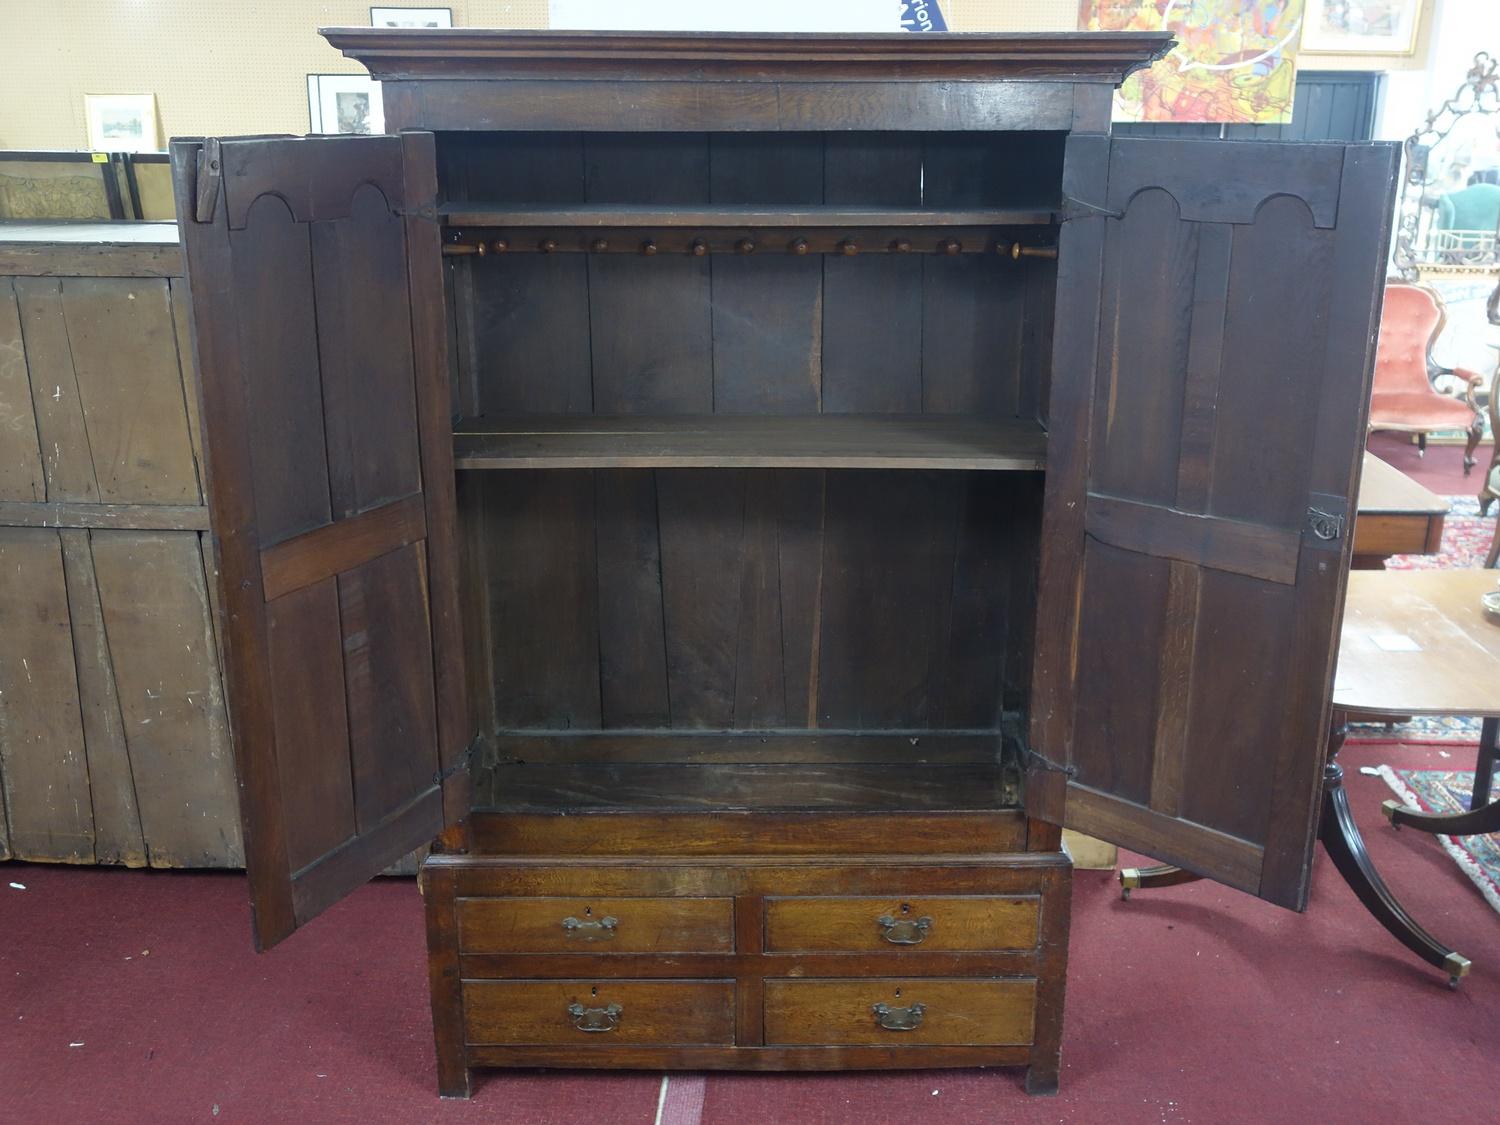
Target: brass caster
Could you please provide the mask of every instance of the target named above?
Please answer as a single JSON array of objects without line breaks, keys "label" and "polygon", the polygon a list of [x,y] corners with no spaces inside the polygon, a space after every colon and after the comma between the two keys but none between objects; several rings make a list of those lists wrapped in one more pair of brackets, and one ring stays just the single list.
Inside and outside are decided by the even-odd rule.
[{"label": "brass caster", "polygon": [[1137,868],[1121,868],[1118,877],[1121,888],[1121,895],[1122,901],[1129,901],[1131,889],[1141,887],[1141,870]]},{"label": "brass caster", "polygon": [[1445,961],[1445,967],[1450,973],[1448,985],[1451,990],[1456,990],[1462,978],[1469,973],[1471,966],[1470,960],[1456,952],[1449,954]]},{"label": "brass caster", "polygon": [[1401,826],[1395,819],[1394,814],[1405,806],[1402,803],[1394,799],[1387,799],[1382,804],[1381,809],[1383,814],[1387,820],[1398,832]]}]

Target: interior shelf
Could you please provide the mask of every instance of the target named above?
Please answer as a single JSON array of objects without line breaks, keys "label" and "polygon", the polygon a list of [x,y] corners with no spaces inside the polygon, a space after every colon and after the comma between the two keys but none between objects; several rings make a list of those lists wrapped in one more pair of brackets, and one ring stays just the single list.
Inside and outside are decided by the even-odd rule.
[{"label": "interior shelf", "polygon": [[1039,470],[1045,467],[1046,433],[1037,421],[950,415],[735,415],[607,416],[582,414],[464,419],[455,424],[455,465],[461,469],[700,468],[833,468],[854,469]]},{"label": "interior shelf", "polygon": [[440,216],[450,225],[527,228],[671,228],[714,227],[770,229],[813,227],[980,227],[1052,224],[1056,213],[1048,208],[965,208],[961,209],[848,207],[833,205],[806,205],[794,207],[768,207],[764,205],[689,205],[672,208],[658,205],[603,205],[531,206],[511,203],[449,202],[439,207]]},{"label": "interior shelf", "polygon": [[612,810],[811,809],[857,811],[1015,808],[1020,802],[1018,771],[1013,759],[1001,751],[1002,733],[998,730],[985,732],[914,731],[901,733],[749,732],[509,732],[494,740],[495,760],[476,779],[479,806],[517,811]]}]

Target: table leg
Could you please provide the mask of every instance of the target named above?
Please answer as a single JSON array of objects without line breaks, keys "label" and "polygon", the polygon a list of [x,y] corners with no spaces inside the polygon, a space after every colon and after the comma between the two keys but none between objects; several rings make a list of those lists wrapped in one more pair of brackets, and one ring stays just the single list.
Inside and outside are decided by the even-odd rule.
[{"label": "table leg", "polygon": [[1151,889],[1182,884],[1199,880],[1201,876],[1172,865],[1161,864],[1139,868],[1122,868],[1118,875],[1122,899],[1128,900],[1133,889]]},{"label": "table leg", "polygon": [[1373,866],[1353,817],[1344,785],[1342,768],[1334,759],[1344,740],[1346,728],[1342,715],[1335,715],[1335,730],[1331,733],[1329,759],[1325,767],[1322,813],[1319,829],[1319,839],[1340,873],[1363,904],[1394,937],[1426,962],[1448,972],[1450,986],[1455,988],[1470,968],[1470,960],[1438,942],[1411,917],[1390,892]]},{"label": "table leg", "polygon": [[1469,811],[1451,814],[1428,814],[1411,808],[1394,799],[1385,801],[1382,807],[1387,817],[1395,827],[1409,826],[1422,831],[1453,836],[1477,835],[1500,831],[1500,802],[1489,803],[1493,769],[1497,751],[1497,735],[1500,731],[1500,719],[1486,718],[1483,723]]}]

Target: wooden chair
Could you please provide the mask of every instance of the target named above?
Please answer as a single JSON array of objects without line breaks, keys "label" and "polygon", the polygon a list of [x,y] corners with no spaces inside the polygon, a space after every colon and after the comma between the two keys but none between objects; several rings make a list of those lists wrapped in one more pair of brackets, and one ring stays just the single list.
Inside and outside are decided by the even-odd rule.
[{"label": "wooden chair", "polygon": [[1376,361],[1368,429],[1417,433],[1420,453],[1425,453],[1427,433],[1442,430],[1467,430],[1463,470],[1467,476],[1475,463],[1475,450],[1483,433],[1483,418],[1474,390],[1484,377],[1468,369],[1454,368],[1451,373],[1465,384],[1462,401],[1433,388],[1429,373],[1442,370],[1432,363],[1431,347],[1445,325],[1445,313],[1440,297],[1430,288],[1413,284],[1393,283],[1386,286]]}]

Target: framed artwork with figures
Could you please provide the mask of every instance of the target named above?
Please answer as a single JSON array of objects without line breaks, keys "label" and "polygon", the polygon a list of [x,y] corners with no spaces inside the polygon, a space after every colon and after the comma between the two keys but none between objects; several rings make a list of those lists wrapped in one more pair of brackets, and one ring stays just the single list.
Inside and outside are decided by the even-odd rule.
[{"label": "framed artwork with figures", "polygon": [[1301,42],[1301,51],[1317,54],[1382,55],[1401,56],[1414,54],[1427,0],[1307,0]]},{"label": "framed artwork with figures", "polygon": [[384,118],[380,84],[366,76],[343,74],[309,74],[307,78],[309,109],[310,132],[326,134],[380,134],[385,132]]}]

